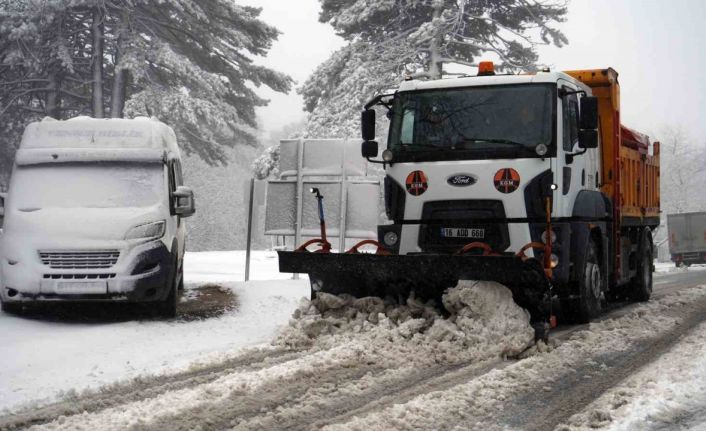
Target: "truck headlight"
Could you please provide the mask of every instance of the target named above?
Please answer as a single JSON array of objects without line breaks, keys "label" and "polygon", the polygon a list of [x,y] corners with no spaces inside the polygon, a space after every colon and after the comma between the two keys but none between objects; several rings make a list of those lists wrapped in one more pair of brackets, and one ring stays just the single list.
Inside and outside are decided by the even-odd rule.
[{"label": "truck headlight", "polygon": [[139,225],[132,228],[128,231],[125,237],[126,240],[135,239],[155,239],[160,238],[164,235],[165,231],[165,226],[166,224],[164,220],[155,222]]}]

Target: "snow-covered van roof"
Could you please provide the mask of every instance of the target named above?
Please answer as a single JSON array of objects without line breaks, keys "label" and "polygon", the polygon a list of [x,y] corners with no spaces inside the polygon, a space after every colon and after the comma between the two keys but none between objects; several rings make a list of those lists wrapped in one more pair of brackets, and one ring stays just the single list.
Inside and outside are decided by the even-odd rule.
[{"label": "snow-covered van roof", "polygon": [[119,119],[95,119],[88,117],[77,117],[73,119],[60,121],[49,118],[29,124],[26,128],[16,158],[17,164],[28,164],[48,162],[111,161],[119,160],[140,162],[161,161],[170,153],[172,157],[179,157],[179,151],[173,130],[165,124],[153,118]]}]

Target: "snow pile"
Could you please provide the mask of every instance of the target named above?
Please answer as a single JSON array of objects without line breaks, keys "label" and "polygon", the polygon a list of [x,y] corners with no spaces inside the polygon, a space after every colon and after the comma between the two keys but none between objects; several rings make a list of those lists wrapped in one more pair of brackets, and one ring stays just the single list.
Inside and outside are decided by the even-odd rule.
[{"label": "snow pile", "polygon": [[456,362],[519,354],[533,343],[534,332],[529,323],[529,314],[513,301],[511,292],[505,287],[493,282],[462,281],[443,295],[442,300],[445,308],[451,315],[444,317],[433,301],[423,302],[411,296],[403,305],[375,297],[357,298],[347,295],[320,294],[313,301],[303,300],[289,324],[274,341],[274,345],[297,348],[327,349],[337,345],[355,340],[365,343],[369,359],[378,361],[381,357],[388,357],[393,361],[402,362],[406,359],[417,364],[429,362]]}]

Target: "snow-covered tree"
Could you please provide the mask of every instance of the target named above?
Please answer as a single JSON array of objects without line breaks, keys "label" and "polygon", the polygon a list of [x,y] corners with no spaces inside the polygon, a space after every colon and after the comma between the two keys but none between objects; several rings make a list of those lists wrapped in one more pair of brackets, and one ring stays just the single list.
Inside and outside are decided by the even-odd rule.
[{"label": "snow-covered tree", "polygon": [[0,0],[0,148],[10,149],[17,139],[16,131],[28,122],[46,115],[64,119],[81,113],[95,116],[154,115],[174,127],[187,153],[195,153],[211,164],[225,161],[223,148],[242,144],[255,145],[255,107],[267,104],[252,88],[265,85],[279,92],[288,92],[293,80],[284,74],[255,64],[253,57],[265,55],[279,32],[259,19],[260,9],[235,4],[227,0]]},{"label": "snow-covered tree", "polygon": [[255,178],[262,180],[271,177],[277,177],[279,173],[280,141],[284,139],[296,139],[301,137],[305,128],[305,121],[298,121],[286,125],[271,132],[265,142],[266,148],[261,155],[256,158],[251,165],[251,169]]},{"label": "snow-covered tree", "polygon": [[389,0],[374,2],[366,0],[321,0],[320,22],[328,23],[349,43],[320,65],[299,91],[304,96],[305,110],[311,113],[307,131],[310,136],[331,137],[354,136],[358,134],[358,119],[361,106],[377,92],[396,86],[404,76],[438,78],[442,76],[444,63],[452,62],[474,67],[482,54],[498,60],[497,69],[510,71],[534,70],[537,60],[536,45],[553,43],[559,47],[567,43],[565,36],[552,25],[564,20],[567,10],[565,1],[543,0]]},{"label": "snow-covered tree", "polygon": [[661,133],[660,175],[661,203],[661,208],[664,214],[679,213],[693,211],[706,211],[706,198],[703,192],[703,185],[706,180],[706,144],[697,145],[681,126],[672,126],[664,129]]}]

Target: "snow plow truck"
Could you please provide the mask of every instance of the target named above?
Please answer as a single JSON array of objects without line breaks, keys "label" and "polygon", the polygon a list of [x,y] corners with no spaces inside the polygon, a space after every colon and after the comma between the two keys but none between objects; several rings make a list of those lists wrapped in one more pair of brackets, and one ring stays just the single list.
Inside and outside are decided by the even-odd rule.
[{"label": "snow plow truck", "polygon": [[[439,299],[445,290],[464,280],[497,281],[512,290],[514,300],[530,312],[531,321],[538,331],[556,324],[556,319],[586,323],[599,314],[607,299],[649,300],[652,291],[653,255],[652,230],[659,226],[659,143],[621,124],[618,73],[611,68],[560,72],[545,71],[528,74],[496,74],[492,62],[481,62],[477,75],[435,80],[405,80],[395,92],[379,95],[366,104],[362,113],[362,156],[385,167],[384,194],[386,213],[391,223],[378,226],[378,241],[368,240],[335,254],[325,236],[325,226],[321,210],[322,235],[293,251],[279,251],[280,272],[308,273],[314,297],[319,292],[405,299],[411,292],[418,298]],[[375,139],[376,108],[386,113],[390,123],[387,145],[378,161],[378,145]],[[363,243],[378,247],[375,253],[358,252]]]}]

